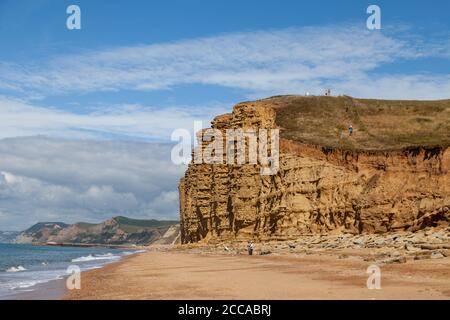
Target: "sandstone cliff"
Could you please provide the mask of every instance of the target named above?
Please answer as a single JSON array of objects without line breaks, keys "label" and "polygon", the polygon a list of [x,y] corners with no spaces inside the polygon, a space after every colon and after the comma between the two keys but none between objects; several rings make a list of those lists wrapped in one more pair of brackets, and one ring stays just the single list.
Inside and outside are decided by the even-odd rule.
[{"label": "sandstone cliff", "polygon": [[[223,130],[231,128],[277,128],[281,129],[280,152],[280,167],[276,175],[266,176],[260,174],[260,164],[190,164],[179,185],[180,201],[181,238],[183,243],[196,242],[201,240],[232,239],[278,240],[293,239],[301,235],[316,233],[380,233],[403,230],[413,231],[430,226],[447,226],[450,218],[450,100],[431,102],[366,100],[343,97],[304,97],[287,96],[237,104],[232,113],[216,117],[211,127]],[[350,123],[356,131],[350,138],[345,130]],[[202,142],[199,147],[204,148],[206,143]]]}]

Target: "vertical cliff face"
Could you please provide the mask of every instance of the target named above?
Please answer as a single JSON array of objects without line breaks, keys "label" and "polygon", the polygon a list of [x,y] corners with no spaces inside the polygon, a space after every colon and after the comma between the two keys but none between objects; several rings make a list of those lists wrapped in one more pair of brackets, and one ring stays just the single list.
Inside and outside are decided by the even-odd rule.
[{"label": "vertical cliff face", "polygon": [[[260,164],[190,164],[179,185],[181,231],[182,243],[195,242],[205,239],[291,239],[303,234],[339,232],[361,233],[386,232],[397,230],[412,230],[449,223],[450,217],[450,149],[443,146],[410,146],[389,150],[346,149],[335,146],[321,146],[286,138],[286,132],[280,142],[280,166],[276,175],[261,175]],[[234,128],[283,128],[283,123],[276,122],[281,106],[270,99],[257,102],[243,103],[235,106],[232,113],[217,117],[212,123],[212,128],[223,130]],[[198,147],[204,149],[209,142],[201,142]]]},{"label": "vertical cliff face", "polygon": [[[256,211],[255,198],[260,196],[260,187],[267,179],[260,175],[260,166],[256,164],[231,165],[225,164],[190,164],[184,178],[180,181],[180,220],[182,228],[181,232],[182,242],[196,242],[208,236],[230,238],[236,236],[238,229],[240,234],[249,237],[253,234],[252,227],[256,220]],[[225,133],[225,129],[250,128],[274,128],[275,113],[271,108],[252,104],[241,104],[234,107],[233,113],[220,116],[215,118],[212,123],[212,128],[219,129]],[[199,143],[199,147],[204,149],[208,142]]]}]

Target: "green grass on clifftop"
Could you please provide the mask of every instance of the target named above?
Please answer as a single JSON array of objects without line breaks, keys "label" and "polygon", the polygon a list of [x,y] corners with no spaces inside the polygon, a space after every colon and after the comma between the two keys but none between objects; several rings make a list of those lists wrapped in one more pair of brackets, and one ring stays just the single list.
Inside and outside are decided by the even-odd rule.
[{"label": "green grass on clifftop", "polygon": [[[426,101],[390,100],[358,99],[345,96],[334,97],[318,96],[278,96],[260,101],[274,107],[277,113],[276,122],[281,129],[281,137],[304,143],[353,150],[394,150],[417,146],[432,147],[440,146],[445,147],[450,146],[450,100]],[[353,137],[349,137],[347,129],[350,124],[354,129]]]}]

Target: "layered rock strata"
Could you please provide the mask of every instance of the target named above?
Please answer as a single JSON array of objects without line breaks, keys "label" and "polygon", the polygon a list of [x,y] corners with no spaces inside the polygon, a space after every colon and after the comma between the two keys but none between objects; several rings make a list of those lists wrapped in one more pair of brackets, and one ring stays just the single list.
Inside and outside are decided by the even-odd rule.
[{"label": "layered rock strata", "polygon": [[[354,233],[381,233],[404,230],[413,231],[428,227],[448,225],[450,220],[450,148],[443,146],[413,146],[391,151],[349,150],[308,144],[281,138],[279,169],[275,175],[261,175],[261,164],[221,164],[191,163],[179,185],[180,201],[181,239],[183,243],[197,242],[201,240],[229,239],[280,240],[293,239],[305,234]],[[281,127],[276,122],[276,109],[265,103],[250,102],[236,105],[232,113],[216,117],[212,122],[212,127],[225,133],[226,129],[247,128],[272,129]],[[209,142],[200,141],[198,148],[205,148]]]}]

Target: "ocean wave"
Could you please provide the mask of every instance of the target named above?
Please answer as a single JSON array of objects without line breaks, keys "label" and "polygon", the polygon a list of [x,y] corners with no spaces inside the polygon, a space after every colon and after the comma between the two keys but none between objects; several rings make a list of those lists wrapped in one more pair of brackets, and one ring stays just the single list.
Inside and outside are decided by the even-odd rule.
[{"label": "ocean wave", "polygon": [[146,252],[146,250],[138,250],[134,251],[124,251],[121,253],[125,256],[131,255],[134,254]]},{"label": "ocean wave", "polygon": [[20,265],[16,267],[13,267],[9,268],[5,271],[8,272],[12,273],[26,271],[27,269]]},{"label": "ocean wave", "polygon": [[100,260],[115,260],[120,258],[120,256],[114,255],[112,253],[109,253],[105,254],[101,254],[84,256],[70,260],[73,262],[84,262]]},{"label": "ocean wave", "polygon": [[[2,289],[13,290],[20,290],[20,292],[24,292],[33,291],[33,289],[29,289],[39,284],[46,283],[50,281],[59,280],[63,279],[64,274],[62,270],[61,274],[54,274],[54,272],[48,274],[39,272],[35,274],[30,274],[29,277],[25,278],[16,279],[8,281],[0,285],[0,294]],[[23,290],[27,288],[29,290]],[[1,298],[1,293],[0,296]]]},{"label": "ocean wave", "polygon": [[[10,260],[1,261],[0,272],[0,300],[18,293],[38,290],[37,285],[60,279],[64,279],[67,275],[67,267],[71,264],[79,264],[81,271],[94,269],[98,269],[109,263],[118,261],[124,255],[122,251],[105,249],[103,250],[87,248],[75,249],[71,248],[64,251],[64,248],[45,247],[43,251],[47,251],[51,253],[58,250],[61,254],[54,258],[50,253],[48,257],[44,256],[35,257],[34,247],[30,248],[25,245],[19,245],[11,252],[15,255],[6,258]],[[74,250],[79,250],[74,256]],[[2,248],[0,244],[0,253]]]}]

